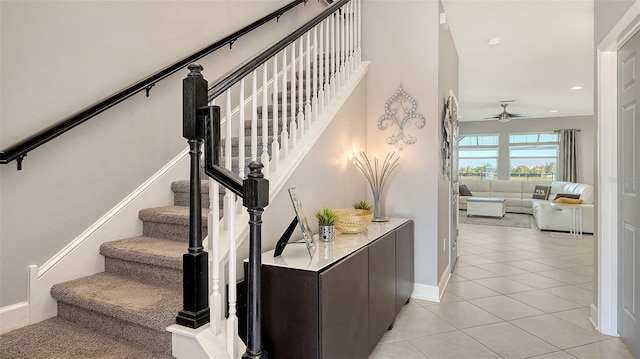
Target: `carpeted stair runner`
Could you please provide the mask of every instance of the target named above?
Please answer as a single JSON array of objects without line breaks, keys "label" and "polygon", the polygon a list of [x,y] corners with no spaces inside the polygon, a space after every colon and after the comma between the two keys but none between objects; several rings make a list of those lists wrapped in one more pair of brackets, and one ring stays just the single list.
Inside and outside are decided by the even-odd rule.
[{"label": "carpeted stair runner", "polygon": [[[139,218],[143,223],[143,232],[141,236],[102,243],[100,253],[105,259],[105,272],[54,285],[51,290],[51,296],[58,301],[58,316],[5,334],[0,336],[0,358],[27,358],[31,359],[48,358],[171,358],[171,335],[165,328],[175,323],[175,317],[182,308],[182,255],[187,252],[189,233],[189,180],[172,182],[171,189],[174,194],[174,205],[139,210]],[[203,236],[207,234],[207,219],[209,203],[209,190],[207,178],[201,170]],[[232,138],[232,160],[234,171],[238,168],[239,142],[237,138]],[[262,121],[258,120],[258,156],[262,156]],[[245,139],[245,164],[250,162],[251,140],[249,136]],[[268,152],[270,153],[273,133],[269,120]],[[250,135],[251,121],[245,121],[246,134]],[[221,205],[225,189],[220,187]],[[282,128],[282,119],[279,120],[279,132]],[[263,113],[260,106],[257,113]],[[272,112],[271,106],[265,111]],[[289,108],[288,117],[292,114]]]}]

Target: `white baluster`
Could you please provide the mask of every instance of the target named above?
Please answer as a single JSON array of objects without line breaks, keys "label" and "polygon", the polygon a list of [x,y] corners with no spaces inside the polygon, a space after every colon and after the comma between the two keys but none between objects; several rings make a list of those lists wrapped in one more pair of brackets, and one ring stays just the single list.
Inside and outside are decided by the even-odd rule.
[{"label": "white baluster", "polygon": [[290,87],[291,99],[291,122],[289,127],[289,131],[290,137],[292,141],[292,147],[295,148],[297,144],[297,135],[298,131],[297,128],[296,115],[297,117],[296,98],[297,94],[296,89],[297,80],[296,73],[296,63],[295,40],[292,44],[291,59],[291,83]]},{"label": "white baluster", "polygon": [[314,119],[312,115],[311,102],[311,58],[312,54],[311,49],[311,36],[310,32],[307,32],[306,37],[306,45],[307,43],[306,52],[305,70],[306,76],[305,105],[304,109],[305,113],[305,130],[309,128],[311,124]]},{"label": "white baluster", "polygon": [[286,47],[283,51],[283,58],[282,63],[283,68],[282,73],[283,73],[282,78],[282,119],[283,117],[282,125],[283,127],[281,136],[282,146],[284,150],[284,159],[288,158],[289,150],[288,118],[288,110],[287,106],[288,102],[287,84],[288,78],[287,65],[287,51]]},{"label": "white baluster", "polygon": [[345,81],[349,79],[351,72],[350,65],[351,67],[350,58],[350,48],[351,26],[350,22],[351,16],[351,1],[345,5],[346,11],[344,14],[345,20],[344,18],[345,24]]},{"label": "white baluster", "polygon": [[331,45],[331,17],[324,20],[326,24],[325,29],[325,39],[326,45],[324,48],[325,58],[324,56],[325,62],[324,64],[325,68],[324,84],[325,100],[325,104],[328,105],[330,101],[331,97],[330,78],[331,80],[331,56],[332,58],[331,48],[330,43]]},{"label": "white baluster", "polygon": [[[273,160],[273,170],[277,170],[279,166],[279,147],[280,145],[278,140],[279,128],[278,124],[279,120],[279,113],[278,109],[279,105],[278,96],[278,55],[276,54],[273,59],[273,91],[272,104],[274,109],[272,118],[273,128],[272,132],[273,136],[272,144],[271,157]],[[287,71],[283,71],[284,74]]]},{"label": "white baluster", "polygon": [[345,31],[346,33],[345,18],[346,6],[343,5],[341,14],[340,19],[340,55],[341,59],[340,64],[341,64],[340,69],[341,74],[339,82],[341,91],[345,84],[345,77],[346,73],[345,64],[346,56],[345,51],[346,53],[345,38],[346,40]]},{"label": "white baluster", "polygon": [[268,142],[268,75],[268,67],[266,61],[263,66],[262,87],[262,116],[261,120],[262,132],[262,152],[261,161],[264,167],[263,171],[265,178],[269,176],[269,165]]},{"label": "white baluster", "polygon": [[362,29],[361,8],[361,0],[357,0],[357,8],[358,6],[357,13],[357,49],[358,65],[359,67],[362,61],[361,52],[361,37]]},{"label": "white baluster", "polygon": [[[239,358],[237,338],[238,328],[238,322],[236,304],[237,300],[236,283],[236,248],[235,211],[229,211],[231,224],[228,231],[229,237],[229,260],[228,264],[229,268],[228,273],[228,298],[229,314],[227,320],[227,352],[231,358]],[[235,201],[235,194],[232,199]]]},{"label": "white baluster", "polygon": [[[231,171],[232,169],[232,147],[231,140],[232,142],[231,121],[231,92],[229,88],[225,93],[226,97],[226,109],[225,132],[225,167]],[[224,223],[225,229],[229,229],[230,225],[229,219],[230,217],[229,213],[233,211],[233,204],[230,197],[231,193],[229,190],[226,190],[226,194],[223,200],[224,219]]]},{"label": "white baluster", "polygon": [[313,30],[313,56],[312,60],[313,64],[313,85],[312,98],[311,105],[313,113],[313,121],[316,121],[318,118],[319,107],[318,100],[318,64],[318,25]]},{"label": "white baluster", "polygon": [[326,75],[325,72],[325,57],[324,30],[326,21],[322,21],[320,24],[319,41],[319,60],[318,58],[320,82],[317,96],[319,100],[319,112],[324,112],[325,106],[325,91],[324,93]]},{"label": "white baluster", "polygon": [[298,119],[297,123],[299,130],[299,136],[302,137],[306,128],[305,123],[306,120],[304,114],[304,57],[303,53],[304,49],[304,36],[300,38],[299,51],[298,61],[299,65],[298,70],[298,87],[299,91],[298,104]]},{"label": "white baluster", "polygon": [[336,16],[335,12],[331,17],[331,29],[330,27],[331,33],[331,66],[330,93],[330,97],[332,102],[336,95],[336,82],[337,66],[336,59],[337,61],[336,48]]},{"label": "white baluster", "polygon": [[210,298],[210,307],[211,323],[210,327],[214,334],[218,334],[221,332],[222,314],[224,310],[222,296],[220,292],[220,245],[219,206],[219,184],[215,181],[209,178],[209,193],[210,209],[208,217],[208,227],[209,249],[212,254],[212,292]]},{"label": "white baluster", "polygon": [[243,166],[239,166],[239,177],[245,178],[245,147],[245,126],[246,122],[245,105],[245,93],[244,78],[239,81],[240,88],[239,95],[239,114],[238,137],[238,156]]},{"label": "white baluster", "polygon": [[[251,161],[257,161],[257,124],[258,120],[257,109],[257,101],[258,103],[257,94],[257,73],[254,69],[252,79],[252,111],[251,134]],[[267,110],[263,108],[263,112]]]}]

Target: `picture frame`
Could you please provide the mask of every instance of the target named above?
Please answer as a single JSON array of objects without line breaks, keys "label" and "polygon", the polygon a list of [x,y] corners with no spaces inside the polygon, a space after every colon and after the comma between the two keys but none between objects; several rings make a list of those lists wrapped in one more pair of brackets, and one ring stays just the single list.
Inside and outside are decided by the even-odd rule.
[{"label": "picture frame", "polygon": [[316,247],[313,241],[313,235],[310,227],[308,223],[307,218],[304,212],[300,196],[296,187],[288,189],[288,190],[300,229],[310,257],[315,253]]}]

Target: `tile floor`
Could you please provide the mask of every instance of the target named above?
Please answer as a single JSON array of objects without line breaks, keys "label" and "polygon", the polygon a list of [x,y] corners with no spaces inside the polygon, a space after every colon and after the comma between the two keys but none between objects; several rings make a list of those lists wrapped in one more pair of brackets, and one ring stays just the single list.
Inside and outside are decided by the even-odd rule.
[{"label": "tile floor", "polygon": [[461,256],[440,303],[414,299],[400,311],[392,330],[387,332],[369,358],[434,358],[449,359],[480,358],[608,358],[615,359],[634,358],[620,339],[599,334],[588,321],[589,309],[593,296],[593,237],[587,234],[581,239],[551,237],[548,233],[532,229],[461,224],[459,243]]}]

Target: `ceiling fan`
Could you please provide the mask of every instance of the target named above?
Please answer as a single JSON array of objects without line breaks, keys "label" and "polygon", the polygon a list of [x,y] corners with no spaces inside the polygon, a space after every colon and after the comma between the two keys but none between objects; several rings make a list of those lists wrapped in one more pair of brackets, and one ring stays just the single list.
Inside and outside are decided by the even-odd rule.
[{"label": "ceiling fan", "polygon": [[506,108],[511,102],[515,102],[515,100],[512,100],[508,101],[503,101],[499,104],[502,106],[503,110],[500,114],[487,118],[488,119],[496,119],[500,122],[506,123],[507,122],[511,121],[512,118],[521,117],[526,117],[526,115],[522,114],[511,113],[507,112]]}]

